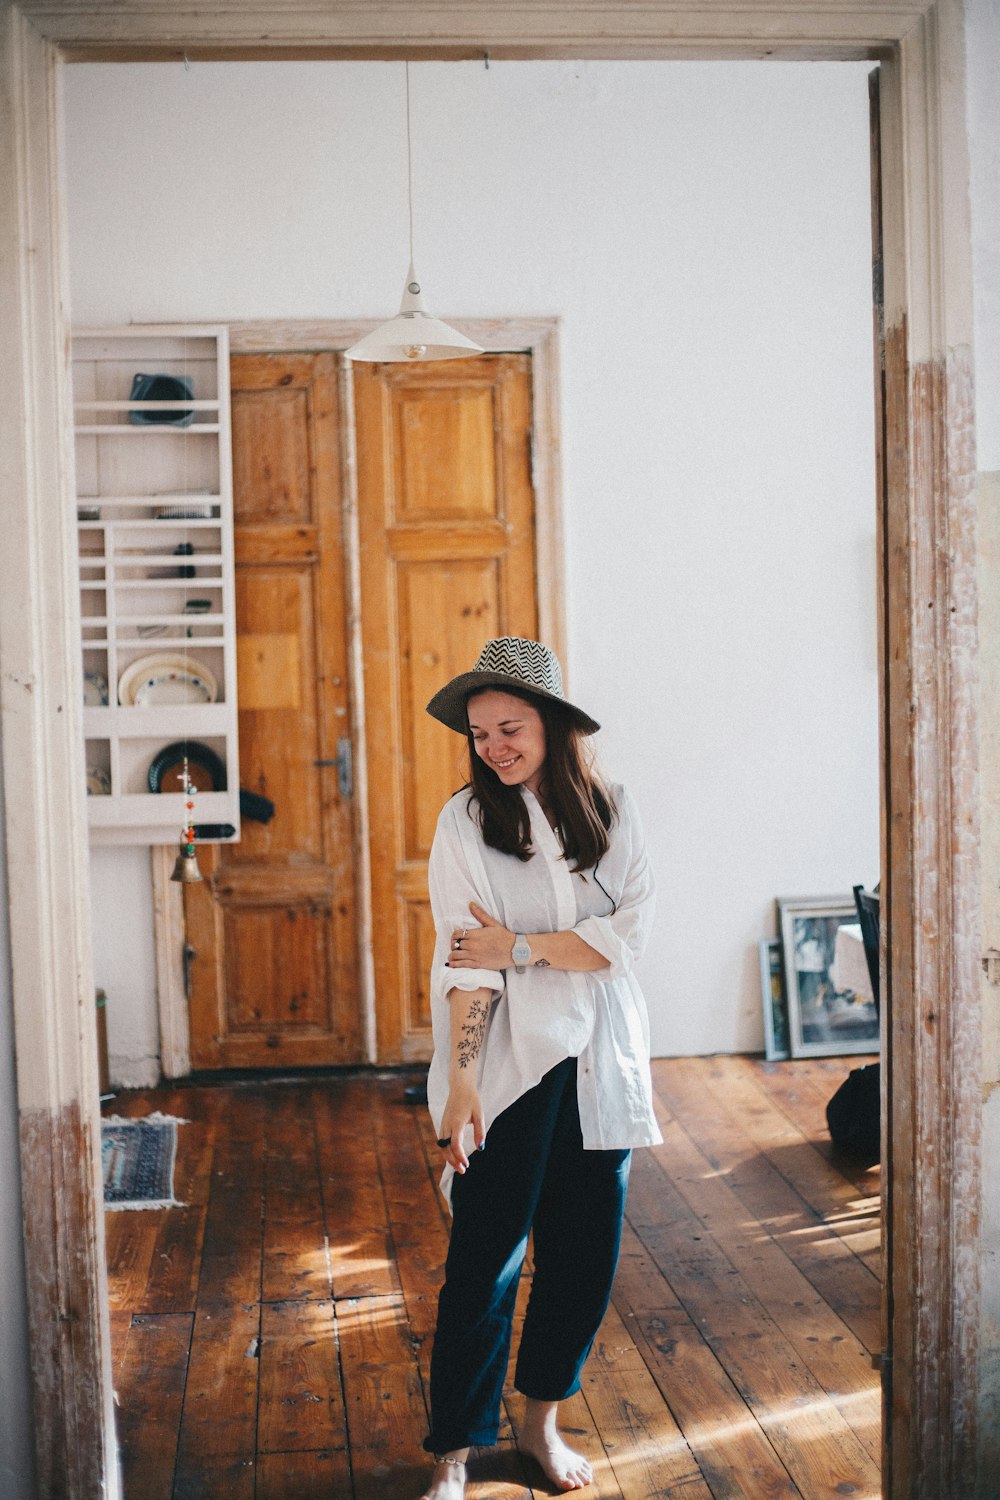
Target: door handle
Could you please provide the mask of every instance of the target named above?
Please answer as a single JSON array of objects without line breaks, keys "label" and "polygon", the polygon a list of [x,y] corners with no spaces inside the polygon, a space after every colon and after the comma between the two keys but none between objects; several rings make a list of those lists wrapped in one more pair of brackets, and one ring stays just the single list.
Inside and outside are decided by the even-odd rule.
[{"label": "door handle", "polygon": [[197,952],[189,942],[185,941],[182,951],[183,987],[186,1001],[191,999],[191,966],[193,961],[197,956]]},{"label": "door handle", "polygon": [[317,768],[336,767],[338,772],[338,790],[342,798],[350,798],[353,794],[353,766],[352,743],[350,737],[342,737],[337,740],[338,756],[333,759],[318,759],[313,762]]}]

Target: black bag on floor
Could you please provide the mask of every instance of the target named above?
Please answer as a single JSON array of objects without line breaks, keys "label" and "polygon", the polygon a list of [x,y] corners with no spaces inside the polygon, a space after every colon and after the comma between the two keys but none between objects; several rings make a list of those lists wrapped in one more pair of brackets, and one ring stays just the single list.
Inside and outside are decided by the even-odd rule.
[{"label": "black bag on floor", "polygon": [[874,1063],[852,1071],[828,1102],[826,1112],[830,1135],[835,1145],[858,1160],[867,1168],[880,1161],[880,1063]]}]

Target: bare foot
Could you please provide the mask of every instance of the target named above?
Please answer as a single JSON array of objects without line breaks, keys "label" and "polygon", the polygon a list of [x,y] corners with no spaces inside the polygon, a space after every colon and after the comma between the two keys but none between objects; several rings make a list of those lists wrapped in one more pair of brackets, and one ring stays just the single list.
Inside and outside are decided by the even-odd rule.
[{"label": "bare foot", "polygon": [[518,1445],[521,1451],[533,1457],[551,1482],[562,1491],[580,1489],[593,1482],[593,1472],[589,1461],[566,1444],[558,1432],[556,1421],[557,1403],[536,1402],[528,1398],[525,1419]]},{"label": "bare foot", "polygon": [[421,1500],[464,1500],[466,1475],[466,1465],[464,1461],[452,1461],[438,1460],[435,1465],[432,1481],[421,1497]]}]

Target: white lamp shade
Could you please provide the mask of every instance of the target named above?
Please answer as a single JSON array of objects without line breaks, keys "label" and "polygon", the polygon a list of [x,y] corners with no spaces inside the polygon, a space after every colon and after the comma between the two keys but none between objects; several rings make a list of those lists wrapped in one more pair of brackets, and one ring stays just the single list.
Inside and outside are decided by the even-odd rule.
[{"label": "white lamp shade", "polygon": [[399,314],[393,319],[382,324],[345,351],[345,357],[353,360],[375,362],[414,362],[464,357],[484,352],[481,347],[441,320],[431,316],[424,307],[420,289],[411,263],[404,291]]}]

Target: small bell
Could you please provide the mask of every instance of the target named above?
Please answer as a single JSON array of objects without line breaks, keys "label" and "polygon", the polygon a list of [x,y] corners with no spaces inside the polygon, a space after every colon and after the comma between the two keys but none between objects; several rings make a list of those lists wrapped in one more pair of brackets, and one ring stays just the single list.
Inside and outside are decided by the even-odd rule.
[{"label": "small bell", "polygon": [[196,883],[203,880],[198,863],[193,838],[189,839],[187,830],[181,837],[177,856],[171,877],[172,881],[184,883]]},{"label": "small bell", "polygon": [[195,846],[195,801],[196,789],[190,778],[187,752],[185,748],[183,760],[182,781],[182,788],[187,799],[185,803],[185,819],[180,835],[179,850],[171,877],[172,881],[183,883],[194,883],[201,882],[203,878],[198,864]]}]

